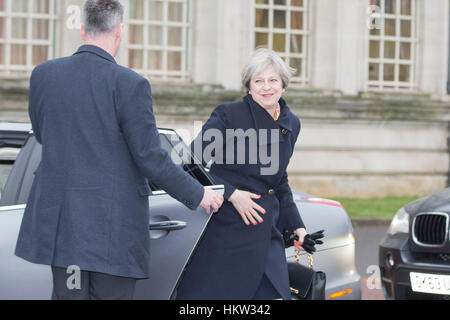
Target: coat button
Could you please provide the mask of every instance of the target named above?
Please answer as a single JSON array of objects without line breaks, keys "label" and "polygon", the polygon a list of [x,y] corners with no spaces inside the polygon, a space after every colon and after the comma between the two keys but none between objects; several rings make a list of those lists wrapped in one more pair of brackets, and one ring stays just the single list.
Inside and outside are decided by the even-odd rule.
[{"label": "coat button", "polygon": [[285,135],[288,133],[287,129],[282,129],[282,134]]},{"label": "coat button", "polygon": [[275,190],[274,189],[270,189],[268,192],[268,194],[272,196],[273,195],[275,194]]}]

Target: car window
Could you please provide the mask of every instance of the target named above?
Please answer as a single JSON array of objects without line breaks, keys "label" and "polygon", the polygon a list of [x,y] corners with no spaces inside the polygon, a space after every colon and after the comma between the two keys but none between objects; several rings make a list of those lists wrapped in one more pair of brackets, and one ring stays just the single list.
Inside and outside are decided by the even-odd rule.
[{"label": "car window", "polygon": [[3,192],[9,176],[14,165],[14,163],[25,142],[31,127],[27,124],[5,123],[1,123],[0,126],[0,203],[3,196]]},{"label": "car window", "polygon": [[0,200],[1,200],[4,188],[9,175],[13,166],[13,162],[11,161],[0,161]]},{"label": "car window", "polygon": [[[206,172],[204,167],[196,163],[192,158],[192,154],[190,150],[187,146],[175,132],[168,130],[160,130],[161,145],[164,150],[168,152],[174,162],[179,165],[195,179],[200,182],[204,186],[210,186],[215,184],[211,176]],[[152,191],[157,191],[161,190],[158,186],[149,181]]]},{"label": "car window", "polygon": [[0,206],[8,206],[12,205],[25,204],[27,200],[31,187],[35,172],[40,162],[42,146],[36,142],[33,136],[31,136],[20,152],[15,161],[14,166],[10,169],[8,177],[4,187],[0,201]]}]

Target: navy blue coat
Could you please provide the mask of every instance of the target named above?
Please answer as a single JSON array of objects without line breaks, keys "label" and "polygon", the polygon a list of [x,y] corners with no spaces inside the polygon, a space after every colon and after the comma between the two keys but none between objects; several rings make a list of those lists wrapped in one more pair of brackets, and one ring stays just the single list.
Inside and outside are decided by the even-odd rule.
[{"label": "navy blue coat", "polygon": [[[219,105],[202,128],[202,133],[193,141],[191,148],[204,164],[208,162],[209,148],[216,140],[209,142],[208,134],[203,137],[212,128],[226,137],[227,129],[242,129],[241,134],[231,135],[222,141],[225,146],[214,150],[210,172],[218,183],[225,185],[224,197],[228,199],[236,188],[262,195],[261,199],[253,200],[266,210],[267,214],[260,216],[265,220],[262,224],[246,226],[231,202],[225,201],[221,209],[211,220],[194,256],[188,266],[178,289],[177,299],[252,299],[265,272],[285,300],[290,298],[286,261],[281,233],[284,230],[294,230],[298,228],[305,227],[293,198],[286,171],[290,159],[293,153],[295,144],[300,131],[300,121],[289,109],[284,100],[280,99],[281,113],[279,120],[275,122],[270,114],[253,100],[250,94],[241,101]],[[262,174],[261,169],[271,167],[259,158],[257,162],[251,161],[250,140],[245,135],[248,129],[269,130],[267,139],[258,139],[257,148],[266,148],[275,153],[277,149],[270,133],[277,135],[278,141],[278,170],[272,174]],[[245,163],[240,165],[236,149],[245,140]],[[234,149],[234,160],[230,153],[226,151],[231,145]],[[273,160],[277,158],[273,153]],[[271,193],[272,188],[276,193]]]},{"label": "navy blue coat", "polygon": [[133,71],[117,65],[113,57],[101,48],[85,44],[72,56],[46,62],[36,67],[31,75],[29,97],[29,113],[36,138],[42,145],[42,159],[36,173],[23,219],[15,254],[31,262],[62,267],[77,265],[83,270],[139,279],[149,277],[149,208],[148,197],[151,193],[147,178],[191,209],[197,208],[205,192],[202,186],[171,161],[169,154],[162,149],[153,113],[151,91],[148,81]]}]

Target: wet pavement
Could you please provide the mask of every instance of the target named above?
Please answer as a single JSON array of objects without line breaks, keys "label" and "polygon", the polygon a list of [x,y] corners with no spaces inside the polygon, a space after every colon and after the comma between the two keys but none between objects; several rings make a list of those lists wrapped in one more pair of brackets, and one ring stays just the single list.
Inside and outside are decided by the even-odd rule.
[{"label": "wet pavement", "polygon": [[382,292],[379,268],[378,265],[378,248],[379,244],[385,236],[389,226],[387,225],[374,225],[354,226],[354,231],[356,242],[356,267],[362,278],[361,284],[362,288],[362,300],[386,300]]}]

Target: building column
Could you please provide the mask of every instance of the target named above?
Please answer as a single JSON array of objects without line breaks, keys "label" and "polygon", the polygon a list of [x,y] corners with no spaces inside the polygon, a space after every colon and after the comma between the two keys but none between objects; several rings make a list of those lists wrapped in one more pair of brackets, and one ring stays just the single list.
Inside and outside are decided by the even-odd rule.
[{"label": "building column", "polygon": [[219,16],[217,20],[218,26],[218,37],[217,72],[218,82],[227,89],[234,90],[241,90],[241,75],[242,71],[254,50],[253,45],[254,42],[253,37],[254,11],[253,0],[249,1],[235,0],[219,0],[218,5]]},{"label": "building column", "polygon": [[80,34],[79,24],[82,20],[82,9],[84,1],[82,0],[64,0],[57,3],[60,7],[59,14],[59,20],[57,27],[59,34],[58,41],[59,45],[59,49],[56,53],[56,57],[61,57],[70,56],[75,53],[78,48],[83,44]]},{"label": "building column", "polygon": [[418,42],[416,51],[418,56],[417,63],[417,70],[416,74],[419,91],[433,94],[439,97],[447,94],[447,90],[446,86],[448,75],[449,43],[448,45],[449,33],[449,0],[434,0],[432,3],[424,0],[418,0],[417,9],[417,18]]},{"label": "building column", "polygon": [[350,95],[357,95],[359,91],[364,90],[366,77],[367,41],[368,30],[366,26],[368,1],[360,0],[347,0],[343,1],[327,0],[313,0],[311,4],[311,47],[311,87],[319,89],[337,90]]},{"label": "building column", "polygon": [[369,5],[368,1],[354,0],[338,1],[337,13],[338,17],[336,32],[337,43],[336,62],[336,89],[341,91],[345,94],[353,95],[357,95],[360,91],[364,91],[367,79],[368,37],[369,31],[366,23],[368,18],[367,9]]},{"label": "building column", "polygon": [[191,67],[193,82],[201,84],[219,84],[219,80],[217,75],[218,67],[218,51],[219,53],[218,45],[221,41],[218,31],[219,9],[219,4],[223,1],[219,0],[191,0],[192,10],[192,15],[191,20],[192,26],[191,59],[192,63]]},{"label": "building column", "polygon": [[311,55],[310,60],[310,87],[317,89],[336,89],[336,74],[337,70],[336,61],[337,43],[336,26],[338,18],[337,13],[338,1],[322,0],[310,1],[310,16],[311,21],[310,40],[311,50],[309,51]]}]

